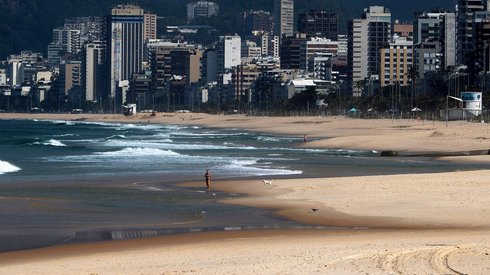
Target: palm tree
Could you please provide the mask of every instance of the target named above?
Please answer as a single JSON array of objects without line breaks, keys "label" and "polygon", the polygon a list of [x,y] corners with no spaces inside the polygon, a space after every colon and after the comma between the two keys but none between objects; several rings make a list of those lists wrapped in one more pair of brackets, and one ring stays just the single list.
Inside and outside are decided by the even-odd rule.
[{"label": "palm tree", "polygon": [[413,104],[414,88],[416,80],[418,76],[417,77],[417,72],[414,66],[412,66],[408,68],[408,73],[407,71],[406,75],[411,82],[411,109],[413,108]]}]

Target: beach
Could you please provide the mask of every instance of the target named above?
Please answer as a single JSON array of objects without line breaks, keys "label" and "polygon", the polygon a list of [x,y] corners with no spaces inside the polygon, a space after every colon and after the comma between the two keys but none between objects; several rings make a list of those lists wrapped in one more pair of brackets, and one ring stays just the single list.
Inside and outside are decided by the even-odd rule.
[{"label": "beach", "polygon": [[[67,245],[0,254],[0,274],[181,274],[185,273],[208,274],[270,273],[287,274],[311,273],[334,274],[488,274],[490,270],[490,206],[490,169],[472,171],[458,171],[439,173],[310,178],[299,177],[274,179],[270,186],[257,179],[212,181],[212,188],[216,190],[247,195],[219,201],[224,204],[250,206],[269,209],[278,216],[314,226],[306,229],[242,231],[234,228],[220,232],[206,232],[129,240]],[[402,155],[430,154],[444,161],[490,164],[490,127],[489,123],[453,122],[432,121],[387,119],[364,120],[341,117],[251,117],[240,115],[214,115],[190,113],[159,113],[155,116],[141,114],[134,116],[73,114],[0,114],[0,119],[45,119],[78,120],[136,123],[193,125],[214,128],[233,128],[251,131],[296,136],[301,141],[306,134],[309,140],[300,145],[309,148],[332,148],[398,152]],[[190,187],[203,186],[201,182],[188,182],[181,185]]]}]

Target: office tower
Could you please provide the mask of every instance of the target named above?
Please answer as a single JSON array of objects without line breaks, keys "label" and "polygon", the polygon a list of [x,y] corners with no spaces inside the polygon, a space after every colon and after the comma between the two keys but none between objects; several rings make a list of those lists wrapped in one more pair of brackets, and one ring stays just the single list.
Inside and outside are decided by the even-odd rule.
[{"label": "office tower", "polygon": [[219,5],[213,2],[203,1],[196,1],[198,2],[194,2],[187,4],[187,16],[188,22],[189,22],[199,17],[208,17],[215,16],[219,14]]},{"label": "office tower", "polygon": [[380,61],[381,63],[380,49],[390,42],[391,38],[391,14],[388,8],[380,6],[372,6],[364,10],[363,16],[359,19],[354,19],[349,22],[348,47],[348,58],[351,84],[354,88],[355,82],[362,81],[369,77],[380,74]]},{"label": "office tower", "polygon": [[312,10],[309,12],[300,14],[298,18],[298,32],[304,33],[309,37],[321,37],[329,39],[333,41],[337,40],[338,36],[338,17],[337,13],[329,12],[322,10]]},{"label": "office tower", "polygon": [[274,18],[275,22],[274,26],[275,30],[275,34],[273,35],[279,36],[281,40],[283,36],[288,37],[293,35],[294,31],[294,0],[275,0],[274,5]]},{"label": "office tower", "polygon": [[[139,73],[142,71],[144,38],[144,11],[137,6],[129,5],[121,5],[111,10],[111,14],[108,18],[108,41],[107,53],[109,69],[109,95],[111,99],[116,99],[116,94],[120,102],[122,95],[117,95],[118,88],[120,81],[127,81],[131,80],[134,73]],[[114,106],[120,106],[114,101]]]}]

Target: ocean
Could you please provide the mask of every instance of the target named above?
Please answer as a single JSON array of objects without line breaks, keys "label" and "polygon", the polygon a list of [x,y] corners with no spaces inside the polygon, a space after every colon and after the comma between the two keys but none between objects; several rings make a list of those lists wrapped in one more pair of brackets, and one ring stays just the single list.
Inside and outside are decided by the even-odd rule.
[{"label": "ocean", "polygon": [[[276,216],[268,210],[219,204],[219,200],[240,195],[219,192],[205,193],[204,173],[209,168],[214,181],[235,178],[255,180],[300,177],[325,177],[437,172],[478,169],[478,164],[457,164],[425,158],[380,158],[378,152],[341,149],[315,149],[298,147],[303,141],[302,132],[295,136],[282,136],[249,132],[237,129],[210,129],[194,126],[143,124],[129,124],[75,121],[0,120],[0,251],[22,249],[74,242],[120,239],[187,232],[222,230],[286,228],[306,226]],[[187,181],[203,181],[202,188],[180,187],[177,183]]]}]

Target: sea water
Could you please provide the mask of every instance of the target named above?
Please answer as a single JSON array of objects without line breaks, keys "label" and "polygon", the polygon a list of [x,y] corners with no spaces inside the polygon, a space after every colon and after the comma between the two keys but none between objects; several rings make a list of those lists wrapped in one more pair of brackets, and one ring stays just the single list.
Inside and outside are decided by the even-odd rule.
[{"label": "sea water", "polygon": [[[215,180],[234,178],[247,178],[251,180],[298,177],[341,176],[432,172],[462,169],[475,169],[474,165],[459,165],[420,158],[380,158],[378,152],[341,149],[315,149],[298,147],[303,143],[303,133],[293,136],[280,136],[248,132],[237,129],[222,130],[188,126],[135,123],[129,124],[77,121],[3,120],[0,124],[0,251],[27,248],[74,241],[127,238],[180,232],[210,230],[225,230],[229,228],[284,228],[298,225],[275,216],[267,210],[219,204],[219,200],[239,195],[216,192],[205,193],[204,173],[209,168]],[[174,184],[183,181],[203,181],[203,188],[185,188]]]}]

